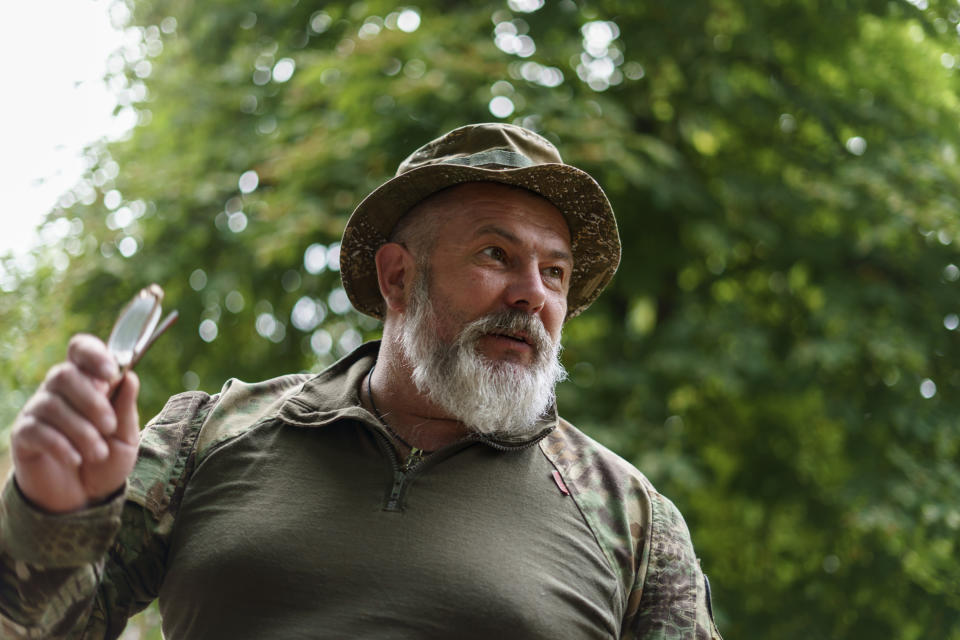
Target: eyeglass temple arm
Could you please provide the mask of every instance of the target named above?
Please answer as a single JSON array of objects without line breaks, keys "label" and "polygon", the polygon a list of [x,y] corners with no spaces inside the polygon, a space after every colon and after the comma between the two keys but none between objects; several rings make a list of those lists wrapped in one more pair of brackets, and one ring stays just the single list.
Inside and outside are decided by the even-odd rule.
[{"label": "eyeglass temple arm", "polygon": [[158,338],[178,319],[179,313],[175,310],[169,313],[160,323],[142,348],[138,352],[134,353],[130,363],[124,368],[127,370],[132,369],[155,341]]}]

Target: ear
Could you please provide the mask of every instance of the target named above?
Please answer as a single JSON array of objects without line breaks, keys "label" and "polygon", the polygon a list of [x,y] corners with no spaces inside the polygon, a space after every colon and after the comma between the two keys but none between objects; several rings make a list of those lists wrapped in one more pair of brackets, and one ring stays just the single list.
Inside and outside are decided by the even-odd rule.
[{"label": "ear", "polygon": [[413,256],[402,244],[391,242],[383,245],[379,248],[375,256],[379,287],[387,309],[397,312],[402,312],[405,308],[407,295],[415,274],[415,261]]}]

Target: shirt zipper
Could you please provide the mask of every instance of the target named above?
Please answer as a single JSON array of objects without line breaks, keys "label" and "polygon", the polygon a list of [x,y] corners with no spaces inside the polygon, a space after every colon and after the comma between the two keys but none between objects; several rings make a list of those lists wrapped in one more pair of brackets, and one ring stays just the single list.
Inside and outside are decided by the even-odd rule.
[{"label": "shirt zipper", "polygon": [[393,475],[391,489],[383,509],[386,511],[403,512],[403,498],[412,478],[428,467],[477,441],[476,439],[470,438],[453,443],[436,451],[428,456],[423,455],[422,449],[414,448],[402,464],[390,439],[381,431],[368,425],[364,425],[374,433],[377,441],[391,465]]},{"label": "shirt zipper", "polygon": [[388,511],[402,511],[400,504],[402,496],[406,487],[406,481],[411,473],[424,459],[423,450],[414,447],[401,467],[399,464],[396,453],[391,444],[389,448],[393,451],[394,467],[393,482],[390,494],[384,509]]},{"label": "shirt zipper", "polygon": [[386,511],[403,512],[402,501],[410,480],[415,475],[440,460],[471,444],[479,442],[501,451],[520,451],[534,446],[547,435],[547,431],[522,444],[504,445],[480,436],[471,436],[441,448],[428,456],[424,455],[421,449],[413,448],[405,461],[401,463],[391,440],[380,430],[369,425],[363,424],[375,434],[375,439],[389,461],[393,475],[391,489],[383,509]]}]

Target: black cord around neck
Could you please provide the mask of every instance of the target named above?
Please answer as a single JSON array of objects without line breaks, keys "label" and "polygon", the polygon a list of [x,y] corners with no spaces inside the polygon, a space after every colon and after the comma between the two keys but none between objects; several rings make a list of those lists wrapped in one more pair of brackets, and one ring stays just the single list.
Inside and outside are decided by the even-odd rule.
[{"label": "black cord around neck", "polygon": [[425,455],[433,454],[433,450],[430,451],[424,450],[409,443],[394,430],[390,426],[377,407],[372,394],[372,379],[376,364],[375,362],[374,365],[369,372],[367,378],[367,392],[369,400],[375,416],[384,427],[390,436],[409,449],[413,452],[418,451]]}]

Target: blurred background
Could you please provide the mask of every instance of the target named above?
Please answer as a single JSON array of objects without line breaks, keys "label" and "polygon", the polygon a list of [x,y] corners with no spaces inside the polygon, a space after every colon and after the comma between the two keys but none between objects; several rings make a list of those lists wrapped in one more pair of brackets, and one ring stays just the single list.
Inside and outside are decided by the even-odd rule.
[{"label": "blurred background", "polygon": [[[157,281],[182,318],[137,368],[143,380],[141,414],[154,415],[169,395],[190,388],[215,392],[230,376],[250,380],[320,369],[379,332],[379,324],[353,311],[338,281],[338,238],[355,204],[390,176],[407,153],[446,130],[474,121],[511,121],[541,132],[604,186],[617,212],[624,248],[622,267],[605,295],[565,329],[564,361],[572,376],[558,391],[563,415],[638,466],[684,512],[713,590],[717,622],[725,637],[759,639],[960,638],[960,267],[958,201],[960,137],[960,6],[953,0],[608,0],[419,1],[411,6],[385,1],[235,0],[129,0],[88,3],[111,16],[114,42],[101,67],[115,114],[84,150],[76,178],[53,199],[33,245],[20,243],[0,260],[0,442],[16,413],[78,330],[106,336],[118,309],[139,287]],[[159,638],[156,613],[150,609],[131,624],[124,638]],[[7,84],[7,100],[46,106],[21,84]],[[5,236],[22,215],[13,199],[1,216]]]}]

